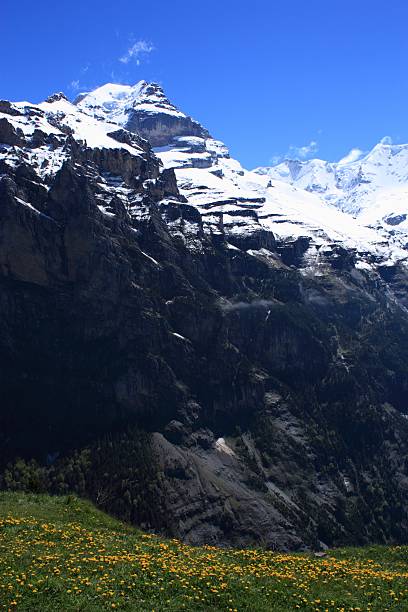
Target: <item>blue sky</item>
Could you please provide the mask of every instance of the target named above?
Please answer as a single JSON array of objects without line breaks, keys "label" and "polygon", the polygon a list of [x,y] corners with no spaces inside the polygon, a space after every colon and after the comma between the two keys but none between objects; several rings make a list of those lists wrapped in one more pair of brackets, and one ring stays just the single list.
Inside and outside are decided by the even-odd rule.
[{"label": "blue sky", "polygon": [[285,155],[307,158],[313,156],[337,161],[353,148],[368,149],[386,135],[396,142],[408,142],[408,2],[404,0],[293,0],[289,1],[175,0],[55,1],[1,0],[0,38],[2,49],[0,56],[0,98],[38,102],[59,89],[72,98],[78,91],[90,89],[109,81],[131,83],[144,79],[160,82],[173,102],[204,124],[214,136],[223,140],[246,167],[269,164],[272,159]]}]

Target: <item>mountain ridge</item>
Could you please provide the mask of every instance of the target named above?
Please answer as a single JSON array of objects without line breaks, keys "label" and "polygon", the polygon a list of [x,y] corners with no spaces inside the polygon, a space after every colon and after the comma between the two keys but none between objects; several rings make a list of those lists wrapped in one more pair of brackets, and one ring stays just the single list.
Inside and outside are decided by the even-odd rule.
[{"label": "mountain ridge", "polygon": [[[339,183],[349,190],[369,182],[361,175],[360,162],[348,164],[333,164],[317,160],[306,162],[284,162],[289,168],[290,179],[283,165],[247,172],[236,160],[232,160],[224,144],[211,138],[207,132],[199,134],[191,132],[188,136],[179,134],[174,141],[168,134],[159,144],[165,145],[155,151],[166,167],[174,168],[181,184],[187,187],[182,193],[199,206],[202,197],[207,201],[212,189],[215,201],[226,199],[254,201],[264,199],[262,227],[286,238],[290,236],[295,239],[301,237],[295,225],[311,216],[312,227],[302,232],[314,239],[324,217],[328,215],[328,225],[323,229],[332,240],[341,242],[353,236],[352,228],[355,224],[355,250],[377,250],[371,246],[375,242],[380,249],[388,240],[390,251],[395,252],[397,259],[404,261],[408,227],[403,220],[398,223],[402,202],[395,208],[396,193],[391,196],[392,204],[386,216],[392,223],[380,222],[379,215],[371,210],[368,202],[360,219],[350,204],[344,203],[343,191],[337,198],[333,192]],[[369,161],[372,170],[379,161],[371,158],[380,150],[408,153],[408,146],[379,144],[364,159]],[[162,89],[154,84],[150,86],[142,82],[133,87],[137,91],[133,105],[137,114],[139,89],[149,91],[148,87],[153,87],[153,102],[157,86],[161,96],[167,100]],[[319,177],[303,185],[304,168],[311,168],[312,180],[317,165],[327,184]],[[108,112],[108,117],[126,127],[129,123],[128,116]],[[256,177],[263,174],[275,181],[275,192],[273,196],[268,182]],[[226,219],[225,207],[214,207],[212,211]],[[283,183],[302,189],[302,193],[288,192]],[[198,183],[208,186],[204,194],[193,187]],[[280,199],[283,204],[280,211],[270,213],[270,208],[275,208]],[[239,222],[239,207],[234,212],[234,228]],[[285,211],[293,205],[292,218],[285,218]],[[302,212],[296,205],[301,198],[305,199]],[[85,97],[83,111],[89,112]],[[331,212],[337,209],[346,216]],[[172,112],[180,112],[172,104]],[[316,198],[308,198],[307,193],[311,193]],[[337,235],[340,227],[344,236]],[[333,189],[327,186],[334,181]],[[217,217],[213,214],[207,216],[213,219]],[[352,192],[348,200],[354,200]],[[246,225],[241,216],[241,225]],[[404,175],[406,184],[408,177]],[[357,221],[351,220],[350,215]],[[274,218],[279,222],[273,223]],[[297,175],[295,180],[294,169]]]},{"label": "mountain ridge", "polygon": [[256,168],[254,172],[287,182],[318,195],[329,205],[340,209],[361,221],[364,225],[380,231],[384,236],[397,238],[404,249],[407,245],[408,231],[407,217],[405,211],[408,198],[408,145],[402,144],[394,145],[381,141],[369,152],[350,162],[326,162],[317,158],[305,161],[295,160],[286,160],[274,166]]},{"label": "mountain ridge", "polygon": [[[245,170],[207,130],[182,112],[165,113],[162,106],[132,104],[127,114],[117,105],[104,110],[83,98],[75,106],[58,93],[42,104],[0,102],[0,380],[4,400],[0,410],[0,485],[24,488],[33,483],[55,493],[75,490],[118,516],[191,542],[246,546],[252,543],[283,549],[317,548],[342,543],[407,541],[408,426],[406,416],[408,324],[406,251],[400,243],[323,202],[317,194]],[[149,95],[162,97],[154,86]]]}]

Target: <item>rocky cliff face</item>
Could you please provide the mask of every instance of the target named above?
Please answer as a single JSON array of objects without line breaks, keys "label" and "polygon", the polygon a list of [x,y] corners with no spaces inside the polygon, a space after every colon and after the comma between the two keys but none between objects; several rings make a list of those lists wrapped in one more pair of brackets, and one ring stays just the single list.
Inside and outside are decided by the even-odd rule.
[{"label": "rocky cliff face", "polygon": [[160,115],[171,106],[156,86],[138,85],[136,89],[105,86],[109,93],[96,91],[72,105],[60,94],[39,105],[0,103],[0,383],[1,387],[0,430],[3,487],[45,488],[57,492],[73,489],[92,497],[103,507],[141,525],[197,543],[254,544],[293,549],[351,542],[407,541],[408,425],[406,414],[408,343],[405,252],[398,246],[385,245],[379,235],[351,223],[347,235],[339,225],[344,213],[323,210],[313,197],[285,184],[272,186],[244,170],[205,129],[176,109],[177,122],[164,124]]}]

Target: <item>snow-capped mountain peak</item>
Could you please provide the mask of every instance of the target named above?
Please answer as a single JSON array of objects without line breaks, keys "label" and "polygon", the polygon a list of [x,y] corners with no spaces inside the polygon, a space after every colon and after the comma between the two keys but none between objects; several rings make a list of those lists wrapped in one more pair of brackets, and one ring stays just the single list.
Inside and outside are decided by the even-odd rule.
[{"label": "snow-capped mountain peak", "polygon": [[143,88],[148,84],[142,80],[132,86],[112,83],[107,83],[92,91],[79,94],[74,103],[82,110],[88,111],[92,109],[95,113],[99,111],[107,115],[137,99]]},{"label": "snow-capped mountain peak", "polygon": [[150,83],[142,80],[132,86],[108,83],[90,92],[80,94],[74,102],[80,109],[87,113],[92,114],[101,118],[107,118],[121,124],[126,123],[129,114],[132,109],[142,110],[146,112],[156,113],[158,111],[180,117],[185,117],[184,113],[180,111],[169,101],[160,85],[156,83]]},{"label": "snow-capped mountain peak", "polygon": [[328,162],[318,159],[304,161],[294,160],[286,160],[274,166],[255,169],[255,173],[268,176],[273,180],[280,180],[318,195],[328,205],[339,209],[380,232],[385,238],[395,240],[405,247],[408,240],[408,224],[407,220],[408,206],[408,144],[395,145],[381,141],[370,151],[357,159],[351,155],[348,162],[345,157],[339,162]]},{"label": "snow-capped mountain peak", "polygon": [[156,83],[149,83],[145,81],[140,81],[133,86],[108,83],[91,92],[80,95],[74,102],[80,110],[97,118],[107,120],[139,134],[144,138],[148,138],[153,146],[163,146],[168,144],[172,137],[185,135],[202,136],[208,136],[208,132],[197,122],[190,118],[169,101],[160,85]]},{"label": "snow-capped mountain peak", "polygon": [[[379,223],[377,217],[395,220],[394,210],[401,216],[401,207],[396,206],[396,194],[389,200],[391,209],[378,211],[378,202],[374,217],[357,218],[368,206],[380,186],[390,188],[396,180],[394,174],[397,167],[402,186],[408,179],[403,166],[408,147],[391,145],[382,142],[365,156],[356,151],[337,163],[316,159],[305,161],[288,159],[276,166],[248,172],[235,160],[230,158],[228,150],[224,144],[213,139],[204,127],[181,111],[169,101],[160,85],[142,81],[133,86],[105,85],[81,98],[76,104],[82,111],[115,123],[148,139],[165,167],[175,170],[181,194],[202,213],[205,226],[212,232],[228,232],[232,242],[235,236],[261,231],[272,233],[282,240],[297,240],[306,237],[320,249],[322,245],[341,243],[362,253],[372,252],[384,262],[392,255],[392,259],[402,259],[406,256],[403,250],[407,239],[404,222],[396,229],[385,222]],[[387,240],[394,244],[391,248],[387,246]]]},{"label": "snow-capped mountain peak", "polygon": [[[46,185],[78,144],[85,156],[94,158],[106,165],[105,154],[93,153],[89,149],[122,150],[133,158],[153,157],[150,145],[162,164],[160,172],[167,171],[176,179],[169,195],[178,193],[202,215],[200,225],[167,219],[172,231],[191,238],[191,244],[198,245],[197,236],[202,230],[244,251],[276,250],[278,244],[288,262],[296,260],[297,265],[313,272],[326,265],[338,248],[346,249],[357,266],[390,265],[407,259],[408,225],[406,210],[408,145],[392,145],[381,143],[362,159],[340,164],[317,159],[306,161],[286,160],[277,166],[249,172],[230,156],[226,145],[212,138],[203,126],[180,110],[168,99],[160,85],[141,81],[132,86],[109,83],[77,98],[73,104],[60,92],[38,106],[21,103],[5,106],[0,116],[3,123],[5,149],[0,153],[6,164],[17,166],[22,159],[28,159]],[[120,177],[114,152],[109,154],[109,172],[123,181],[123,189],[131,188],[136,179],[130,175],[142,162],[130,163],[124,175]]]}]

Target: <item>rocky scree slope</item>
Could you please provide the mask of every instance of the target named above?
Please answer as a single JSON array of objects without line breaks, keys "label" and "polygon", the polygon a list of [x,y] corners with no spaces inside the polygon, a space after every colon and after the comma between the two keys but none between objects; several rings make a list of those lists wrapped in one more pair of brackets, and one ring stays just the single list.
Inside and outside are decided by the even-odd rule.
[{"label": "rocky scree slope", "polygon": [[172,106],[158,85],[141,83],[132,88],[108,85],[71,103],[60,93],[39,104],[0,102],[0,381],[2,396],[0,423],[2,487],[63,492],[73,489],[94,499],[100,506],[132,522],[196,543],[254,545],[292,549],[365,541],[403,541],[407,540],[408,426],[406,415],[408,348],[405,250],[357,223],[344,230],[345,212],[326,210],[316,197],[282,182],[271,187],[267,178],[245,171],[205,129]]}]

